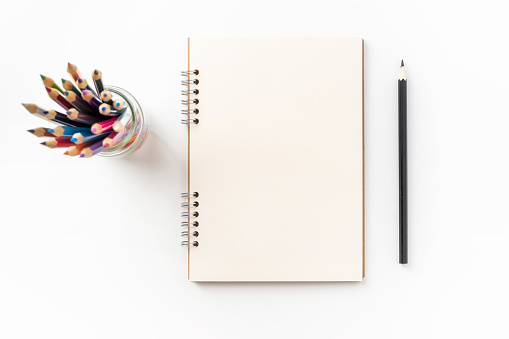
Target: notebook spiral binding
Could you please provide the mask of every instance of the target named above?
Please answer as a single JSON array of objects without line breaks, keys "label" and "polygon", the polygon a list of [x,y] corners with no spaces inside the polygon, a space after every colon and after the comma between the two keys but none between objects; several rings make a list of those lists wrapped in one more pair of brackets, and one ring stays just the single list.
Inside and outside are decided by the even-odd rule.
[{"label": "notebook spiral binding", "polygon": [[[185,247],[199,247],[199,242],[193,239],[199,236],[199,232],[191,229],[199,226],[199,222],[195,220],[191,221],[191,218],[199,218],[199,212],[195,210],[200,204],[195,199],[199,197],[199,192],[187,192],[181,194],[181,197],[186,200],[180,206],[187,210],[182,213],[182,217],[187,219],[180,224],[181,226],[187,229],[181,232],[181,236],[187,238],[187,239],[181,242],[181,245]],[[190,125],[199,123],[200,120],[191,116],[199,114],[199,109],[193,106],[199,104],[199,100],[196,96],[200,93],[199,89],[190,87],[199,84],[199,80],[193,77],[199,74],[199,70],[195,69],[196,70],[186,70],[181,72],[182,77],[183,76],[188,78],[182,81],[182,85],[188,88],[180,92],[187,98],[180,103],[188,107],[180,112],[188,117],[181,120],[182,124]]]},{"label": "notebook spiral binding", "polygon": [[196,88],[192,88],[190,87],[199,84],[199,79],[193,78],[195,79],[190,78],[199,74],[199,70],[195,69],[196,70],[186,70],[181,72],[181,75],[187,77],[187,79],[182,81],[182,85],[187,87],[187,90],[182,90],[181,94],[187,97],[186,99],[181,101],[182,104],[187,106],[188,109],[182,110],[182,114],[187,115],[187,119],[182,119],[180,123],[190,125],[199,123],[199,119],[195,118],[191,118],[191,114],[198,114],[199,110],[196,108],[191,108],[191,105],[195,105],[199,104],[199,99],[194,96],[199,95],[199,90]]},{"label": "notebook spiral binding", "polygon": [[190,209],[199,207],[199,202],[193,199],[199,198],[199,192],[193,192],[191,193],[187,192],[181,194],[181,197],[186,200],[181,205],[181,207],[186,209],[186,211],[182,212],[182,217],[187,219],[186,221],[182,221],[181,226],[188,229],[181,232],[181,236],[187,238],[187,239],[181,242],[181,246],[186,247],[199,247],[199,242],[195,240],[191,240],[191,238],[195,238],[199,236],[199,232],[191,229],[199,226],[199,222],[195,220],[191,221],[190,218],[199,218],[199,212],[195,210],[191,211]]}]

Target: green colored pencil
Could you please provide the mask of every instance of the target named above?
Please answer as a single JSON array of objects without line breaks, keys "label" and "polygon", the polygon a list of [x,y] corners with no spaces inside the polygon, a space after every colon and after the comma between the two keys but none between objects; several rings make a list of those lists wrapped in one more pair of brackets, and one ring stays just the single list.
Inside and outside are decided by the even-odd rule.
[{"label": "green colored pencil", "polygon": [[57,90],[61,93],[63,94],[64,92],[54,81],[52,78],[48,77],[45,76],[41,74],[40,76],[45,86],[48,87],[53,88]]}]

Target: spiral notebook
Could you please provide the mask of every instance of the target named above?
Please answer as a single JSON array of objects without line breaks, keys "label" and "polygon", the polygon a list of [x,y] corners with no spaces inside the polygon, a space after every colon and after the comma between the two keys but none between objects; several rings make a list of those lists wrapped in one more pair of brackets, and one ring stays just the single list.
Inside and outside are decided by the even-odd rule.
[{"label": "spiral notebook", "polygon": [[363,40],[359,38],[189,38],[188,71],[183,72],[186,98],[182,122],[188,127],[188,192],[183,194],[183,245],[188,247],[188,280],[196,281],[361,281],[364,275],[363,81]]}]

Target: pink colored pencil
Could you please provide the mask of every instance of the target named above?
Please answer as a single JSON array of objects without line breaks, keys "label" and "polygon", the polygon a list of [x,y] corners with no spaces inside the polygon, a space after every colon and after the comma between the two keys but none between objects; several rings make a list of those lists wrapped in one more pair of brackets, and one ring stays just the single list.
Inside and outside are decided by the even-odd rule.
[{"label": "pink colored pencil", "polygon": [[116,121],[118,119],[114,118],[112,118],[107,120],[106,120],[95,123],[91,128],[91,132],[95,134],[100,134],[108,131],[112,129],[113,125]]}]

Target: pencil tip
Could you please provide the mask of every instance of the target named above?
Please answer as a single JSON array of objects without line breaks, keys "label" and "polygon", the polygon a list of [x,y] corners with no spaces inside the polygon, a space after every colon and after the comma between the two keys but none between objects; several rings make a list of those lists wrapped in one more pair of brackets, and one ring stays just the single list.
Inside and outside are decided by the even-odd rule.
[{"label": "pencil tip", "polygon": [[32,133],[34,133],[34,130],[33,129],[29,129],[28,131],[27,129],[27,132]]},{"label": "pencil tip", "polygon": [[46,78],[44,75],[40,74],[41,79],[43,80],[47,79]]},{"label": "pencil tip", "polygon": [[405,61],[401,60],[401,67],[404,67],[404,62]]},{"label": "pencil tip", "polygon": [[94,71],[95,76],[96,75],[100,74],[99,73],[99,72],[96,68]]}]

